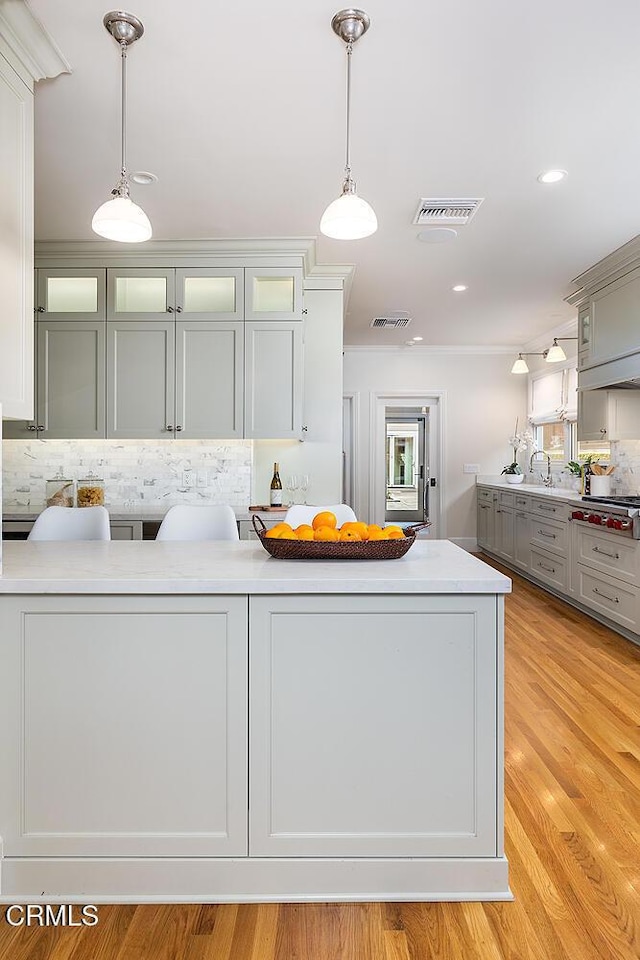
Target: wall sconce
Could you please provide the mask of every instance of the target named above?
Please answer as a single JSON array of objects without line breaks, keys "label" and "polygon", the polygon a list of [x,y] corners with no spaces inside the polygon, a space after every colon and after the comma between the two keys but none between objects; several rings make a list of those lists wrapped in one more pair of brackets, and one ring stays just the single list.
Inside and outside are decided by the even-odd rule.
[{"label": "wall sconce", "polygon": [[559,337],[553,339],[552,346],[541,352],[519,352],[518,356],[511,369],[511,374],[526,374],[530,371],[524,358],[528,356],[542,356],[546,362],[552,363],[561,362],[567,359],[564,351],[558,343],[559,340],[577,340],[577,337]]}]

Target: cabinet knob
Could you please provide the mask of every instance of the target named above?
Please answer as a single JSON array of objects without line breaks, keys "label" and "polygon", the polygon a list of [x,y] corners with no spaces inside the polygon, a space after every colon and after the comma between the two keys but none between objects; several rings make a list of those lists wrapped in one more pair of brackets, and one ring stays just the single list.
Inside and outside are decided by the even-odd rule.
[{"label": "cabinet knob", "polygon": [[182,425],[176,425],[175,430],[178,431],[178,432],[183,430],[183,429]]},{"label": "cabinet knob", "polygon": [[600,428],[600,432],[603,436],[604,435],[607,433],[607,429],[605,428]]},{"label": "cabinet knob", "polygon": [[36,426],[32,424],[30,424],[27,426],[27,430],[30,431],[36,431]]},{"label": "cabinet knob", "polygon": [[45,426],[43,425],[37,425],[37,430],[39,431],[43,431],[45,430]]},{"label": "cabinet knob", "polygon": [[166,427],[166,431],[170,431],[173,432],[174,428],[173,425],[169,424],[167,424]]},{"label": "cabinet knob", "polygon": [[182,313],[183,311],[183,307],[181,306],[177,306],[176,308],[176,312],[178,313]]},{"label": "cabinet knob", "polygon": [[171,305],[167,306],[167,312],[169,313],[173,313],[174,311],[174,309]]},{"label": "cabinet knob", "polygon": [[37,312],[39,313],[43,313],[45,312],[45,308],[41,306],[38,306],[37,308]]}]

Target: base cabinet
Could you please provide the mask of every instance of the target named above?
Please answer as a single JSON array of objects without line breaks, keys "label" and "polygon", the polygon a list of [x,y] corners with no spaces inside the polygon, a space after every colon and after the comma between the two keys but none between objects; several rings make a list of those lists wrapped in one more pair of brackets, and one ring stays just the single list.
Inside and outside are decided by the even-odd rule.
[{"label": "base cabinet", "polygon": [[0,598],[0,669],[6,694],[0,700],[0,745],[5,773],[0,780],[0,831],[3,841],[0,896],[12,898],[85,896],[95,902],[145,898],[178,899],[510,899],[502,839],[503,595],[320,595],[297,596],[4,596]]}]

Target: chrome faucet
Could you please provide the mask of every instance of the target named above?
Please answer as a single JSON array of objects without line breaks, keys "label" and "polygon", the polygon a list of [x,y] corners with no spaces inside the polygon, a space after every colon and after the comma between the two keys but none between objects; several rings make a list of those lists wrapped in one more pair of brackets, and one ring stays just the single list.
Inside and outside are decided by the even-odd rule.
[{"label": "chrome faucet", "polygon": [[533,463],[536,456],[540,455],[547,459],[547,475],[542,477],[542,481],[544,485],[549,487],[553,486],[553,479],[551,471],[551,459],[549,455],[543,451],[535,450],[532,454],[530,460],[530,466],[529,471],[533,474]]}]

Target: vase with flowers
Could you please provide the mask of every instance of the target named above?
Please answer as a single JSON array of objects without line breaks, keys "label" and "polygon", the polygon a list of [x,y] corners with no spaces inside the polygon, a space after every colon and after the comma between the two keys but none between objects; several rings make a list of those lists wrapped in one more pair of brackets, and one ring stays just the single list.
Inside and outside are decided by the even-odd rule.
[{"label": "vase with flowers", "polygon": [[521,483],[524,479],[524,474],[518,462],[517,457],[519,452],[528,448],[533,443],[533,436],[529,430],[518,432],[518,418],[516,418],[514,432],[513,436],[509,438],[509,443],[513,451],[513,458],[510,464],[505,465],[501,473],[505,478],[508,483]]}]

